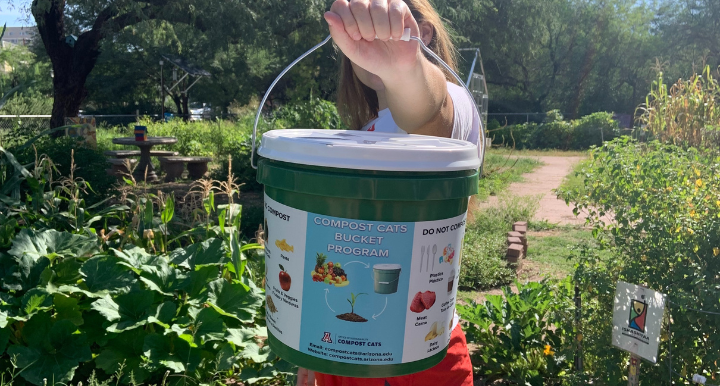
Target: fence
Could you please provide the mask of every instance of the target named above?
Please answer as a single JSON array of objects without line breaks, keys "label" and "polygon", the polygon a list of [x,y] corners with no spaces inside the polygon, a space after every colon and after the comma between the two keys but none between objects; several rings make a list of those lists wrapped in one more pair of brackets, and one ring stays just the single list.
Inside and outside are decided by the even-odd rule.
[{"label": "fence", "polygon": [[506,124],[510,125],[534,122],[541,123],[545,118],[548,113],[542,113],[523,112],[519,113],[487,113],[488,119],[490,120],[494,119],[498,121],[502,125]]}]

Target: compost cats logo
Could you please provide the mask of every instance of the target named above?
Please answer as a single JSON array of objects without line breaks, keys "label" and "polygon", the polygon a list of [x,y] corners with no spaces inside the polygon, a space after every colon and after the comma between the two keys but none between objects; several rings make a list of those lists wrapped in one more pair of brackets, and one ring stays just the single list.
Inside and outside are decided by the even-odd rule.
[{"label": "compost cats logo", "polygon": [[647,303],[637,300],[631,300],[631,306],[629,320],[629,328],[644,333],[645,329],[647,314]]}]

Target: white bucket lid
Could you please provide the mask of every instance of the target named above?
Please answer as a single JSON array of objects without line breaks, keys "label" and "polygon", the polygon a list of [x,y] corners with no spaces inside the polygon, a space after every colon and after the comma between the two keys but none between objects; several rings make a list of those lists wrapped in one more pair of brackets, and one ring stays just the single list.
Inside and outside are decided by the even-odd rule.
[{"label": "white bucket lid", "polygon": [[397,264],[376,264],[372,266],[374,270],[401,270],[401,265]]},{"label": "white bucket lid", "polygon": [[273,130],[263,134],[261,146],[258,152],[260,156],[274,160],[298,164],[337,168],[388,171],[450,171],[479,169],[480,165],[477,146],[467,141],[445,138],[397,133],[385,133],[345,130],[290,129],[288,130]]}]

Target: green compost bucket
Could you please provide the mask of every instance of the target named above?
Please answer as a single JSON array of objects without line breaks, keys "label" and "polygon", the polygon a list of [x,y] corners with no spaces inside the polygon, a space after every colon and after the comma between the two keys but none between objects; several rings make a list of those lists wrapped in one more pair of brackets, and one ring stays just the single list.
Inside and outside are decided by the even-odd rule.
[{"label": "green compost bucket", "polygon": [[380,294],[392,294],[397,292],[399,278],[402,266],[398,264],[377,264],[373,266],[374,280],[374,292]]},{"label": "green compost bucket", "polygon": [[298,366],[327,374],[373,378],[398,376],[423,371],[436,365],[445,357],[453,323],[460,258],[451,258],[461,251],[469,197],[477,193],[479,160],[477,147],[469,142],[435,137],[355,131],[313,130],[277,130],[264,133],[259,151],[258,181],[264,185],[266,283],[268,342],[277,355]]}]

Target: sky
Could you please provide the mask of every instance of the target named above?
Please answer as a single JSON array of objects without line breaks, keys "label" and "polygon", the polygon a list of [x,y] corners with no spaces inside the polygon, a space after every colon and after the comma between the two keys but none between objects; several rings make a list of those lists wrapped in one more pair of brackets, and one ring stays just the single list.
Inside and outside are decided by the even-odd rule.
[{"label": "sky", "polygon": [[27,7],[31,4],[32,0],[0,0],[0,28],[4,23],[9,27],[25,26],[34,25],[34,20],[31,18],[27,21],[27,15],[23,13],[23,9]]}]

